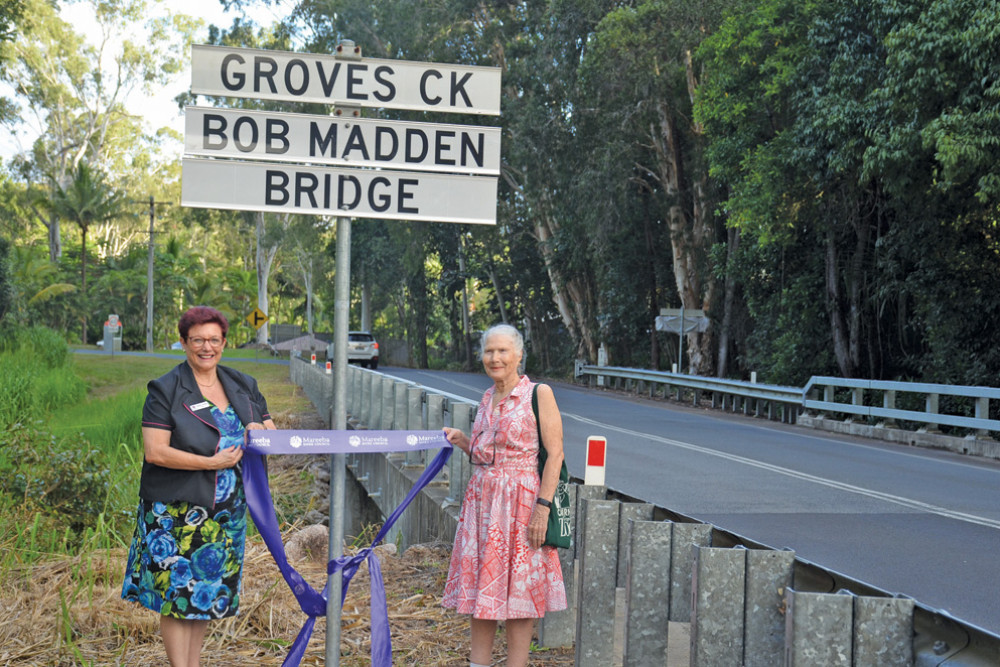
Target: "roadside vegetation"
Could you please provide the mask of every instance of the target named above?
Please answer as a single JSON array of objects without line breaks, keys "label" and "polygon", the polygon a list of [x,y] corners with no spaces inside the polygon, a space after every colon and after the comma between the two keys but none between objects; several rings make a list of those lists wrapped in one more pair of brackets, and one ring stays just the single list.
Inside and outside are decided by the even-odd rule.
[{"label": "roadside vegetation", "polygon": [[[156,615],[121,601],[120,590],[131,533],[142,454],[140,418],[146,383],[183,359],[101,354],[73,354],[60,335],[41,327],[7,327],[0,330],[0,450],[0,664],[21,667],[56,666],[165,665]],[[393,633],[394,655],[399,664],[460,665],[468,663],[468,620],[443,609],[440,604],[451,545],[418,545],[397,556],[393,545],[379,547]],[[204,658],[215,667],[280,665],[305,619],[259,536],[252,527],[248,536],[240,616],[211,624]],[[272,493],[285,540],[303,528],[302,517],[315,506],[313,457],[282,456],[269,460]],[[292,428],[315,416],[307,398],[289,381],[287,365],[253,362],[254,351],[239,351],[226,357],[247,359],[239,367],[257,378],[279,428]],[[342,666],[353,667],[370,664],[369,579],[363,566],[353,580],[342,616]],[[313,586],[321,589],[326,579],[326,545],[294,565]],[[324,665],[325,624],[320,620],[302,665]],[[572,649],[539,651],[534,666],[572,665]],[[374,525],[346,544],[348,553],[369,544],[378,527]]]}]

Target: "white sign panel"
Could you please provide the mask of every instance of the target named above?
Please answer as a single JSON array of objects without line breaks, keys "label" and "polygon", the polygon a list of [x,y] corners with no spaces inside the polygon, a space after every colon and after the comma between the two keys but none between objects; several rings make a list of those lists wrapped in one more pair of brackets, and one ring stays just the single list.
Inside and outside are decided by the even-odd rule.
[{"label": "white sign panel", "polygon": [[500,115],[501,72],[499,68],[466,66],[381,59],[348,60],[329,55],[198,45],[192,45],[192,94],[273,100],[476,114]]},{"label": "white sign panel", "polygon": [[190,158],[184,158],[182,166],[182,205],[194,207],[405,220],[418,220],[478,224],[496,224],[497,179],[492,177],[384,170],[307,167],[299,165]]},{"label": "white sign panel", "polygon": [[326,116],[198,107],[188,107],[185,111],[185,155],[318,163],[340,166],[375,167],[496,175],[500,174],[501,128],[431,123],[414,123],[362,118],[338,118]]}]

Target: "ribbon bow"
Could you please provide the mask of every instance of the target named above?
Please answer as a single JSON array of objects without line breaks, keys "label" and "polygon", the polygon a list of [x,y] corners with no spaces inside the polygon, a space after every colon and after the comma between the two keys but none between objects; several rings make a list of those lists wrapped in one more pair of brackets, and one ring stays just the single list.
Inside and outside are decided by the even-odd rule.
[{"label": "ribbon bow", "polygon": [[[379,559],[373,551],[413,499],[442,469],[452,453],[452,446],[441,432],[371,431],[255,431],[248,434],[248,445],[243,460],[243,476],[248,509],[275,562],[303,612],[308,616],[283,663],[283,667],[297,667],[303,657],[318,617],[325,616],[328,597],[328,581],[322,592],[318,592],[289,564],[278,527],[262,452],[287,453],[279,442],[276,447],[271,441],[277,437],[287,442],[301,442],[304,434],[322,433],[326,442],[309,448],[307,453],[339,453],[352,450],[344,447],[344,440],[356,440],[362,433],[367,440],[377,439],[379,451],[397,451],[415,448],[413,442],[419,440],[419,448],[441,447],[440,451],[426,468],[403,501],[386,520],[370,546],[353,556],[342,556],[327,563],[327,574],[342,571],[341,606],[346,596],[350,581],[362,563],[367,560],[370,576],[371,610],[371,663],[373,667],[392,667],[392,653],[386,597]],[[357,442],[349,443],[348,447],[358,447]]]}]

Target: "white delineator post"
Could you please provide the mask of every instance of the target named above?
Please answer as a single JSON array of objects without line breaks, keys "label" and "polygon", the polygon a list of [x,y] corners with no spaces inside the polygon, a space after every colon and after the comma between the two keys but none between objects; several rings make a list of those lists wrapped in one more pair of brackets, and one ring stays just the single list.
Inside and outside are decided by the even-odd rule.
[{"label": "white delineator post", "polygon": [[603,486],[605,483],[606,450],[607,442],[605,437],[601,436],[588,436],[587,443],[587,452],[584,485]]}]

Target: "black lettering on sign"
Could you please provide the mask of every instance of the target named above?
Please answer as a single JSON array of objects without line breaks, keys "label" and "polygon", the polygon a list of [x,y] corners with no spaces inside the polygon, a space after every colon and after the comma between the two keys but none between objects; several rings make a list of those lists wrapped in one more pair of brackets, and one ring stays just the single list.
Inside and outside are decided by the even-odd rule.
[{"label": "black lettering on sign", "polygon": [[[309,85],[309,72],[307,64],[302,59],[293,59],[287,65],[284,72],[284,81],[286,89],[293,95],[299,96],[305,93]],[[293,76],[294,70],[299,70],[298,77]],[[298,86],[295,85],[296,78],[300,82]]]},{"label": "black lettering on sign", "polygon": [[225,117],[215,114],[205,114],[203,118],[203,128],[202,132],[203,144],[203,149],[210,150],[221,150],[225,148],[228,142],[226,134],[227,123]]},{"label": "black lettering on sign", "polygon": [[421,163],[426,157],[429,149],[429,144],[427,136],[422,130],[409,128],[406,132],[405,147],[405,162]]},{"label": "black lettering on sign", "polygon": [[381,102],[388,102],[395,98],[396,93],[396,89],[390,78],[396,72],[389,66],[383,65],[376,68],[374,75],[375,81],[385,88],[385,93],[378,90],[373,91],[373,96]]},{"label": "black lettering on sign", "polygon": [[289,130],[289,126],[286,121],[279,119],[272,119],[270,118],[266,120],[266,152],[269,154],[286,154],[290,148],[290,143],[287,137]]},{"label": "black lettering on sign", "polygon": [[238,150],[242,152],[252,152],[257,146],[259,134],[256,122],[252,118],[245,116],[240,116],[233,124],[233,141]]},{"label": "black lettering on sign", "polygon": [[265,174],[265,206],[286,206],[290,204],[296,208],[306,208],[320,210],[355,210],[364,202],[374,212],[382,213],[392,211],[401,214],[420,215],[419,208],[413,205],[419,183],[417,178],[401,178],[394,184],[390,177],[376,176],[364,183],[357,177],[347,174],[336,175],[336,185],[332,173],[318,173],[307,171],[285,171],[277,169],[268,169]]},{"label": "black lettering on sign", "polygon": [[274,77],[278,70],[278,63],[272,58],[264,56],[256,56],[254,59],[254,92],[261,92],[261,82],[266,80],[270,92],[275,95],[278,91],[274,81]]},{"label": "black lettering on sign", "polygon": [[472,103],[464,87],[468,80],[472,76],[472,72],[468,72],[464,74],[461,79],[458,79],[458,72],[452,72],[451,77],[451,95],[450,100],[451,106],[456,106],[456,100],[459,93],[463,97],[466,107],[472,108]]},{"label": "black lettering on sign", "polygon": [[365,65],[352,63],[348,65],[348,74],[346,98],[352,100],[367,100],[367,94],[355,91],[355,87],[362,87],[365,79],[357,74],[367,72],[369,66]]},{"label": "black lettering on sign", "polygon": [[289,181],[288,175],[282,171],[274,170],[267,170],[265,176],[265,204],[269,205],[282,206],[287,204],[289,200],[289,194],[287,188]]},{"label": "black lettering on sign", "polygon": [[328,155],[331,157],[336,157],[337,129],[337,123],[329,123],[324,136],[319,125],[315,122],[311,122],[309,133],[309,157],[315,157],[318,155]]},{"label": "black lettering on sign", "polygon": [[429,69],[422,74],[419,87],[421,99],[427,104],[433,106],[439,104],[442,100],[441,96],[431,97],[427,90],[428,86],[428,80],[432,77],[440,80],[442,77],[441,73],[436,70]]},{"label": "black lettering on sign", "polygon": [[399,140],[397,135],[393,128],[382,126],[378,126],[375,132],[376,136],[375,141],[375,160],[380,161],[392,161],[398,152]]},{"label": "black lettering on sign", "polygon": [[234,72],[230,78],[230,66],[234,63],[245,64],[245,60],[239,54],[227,54],[223,60],[221,65],[222,71],[222,82],[225,88],[231,91],[240,91],[245,83],[245,74],[241,72]]}]

